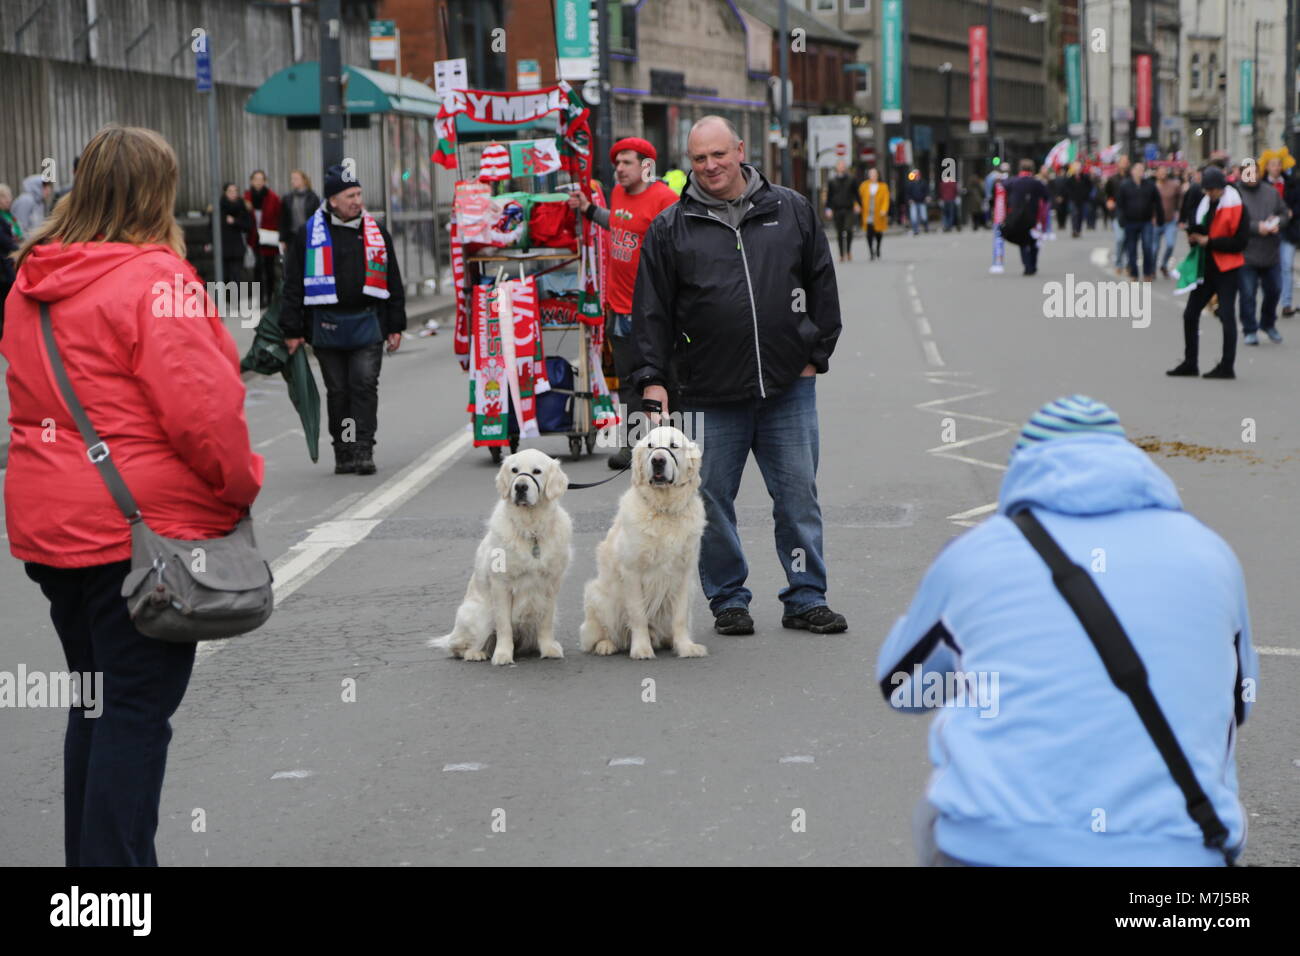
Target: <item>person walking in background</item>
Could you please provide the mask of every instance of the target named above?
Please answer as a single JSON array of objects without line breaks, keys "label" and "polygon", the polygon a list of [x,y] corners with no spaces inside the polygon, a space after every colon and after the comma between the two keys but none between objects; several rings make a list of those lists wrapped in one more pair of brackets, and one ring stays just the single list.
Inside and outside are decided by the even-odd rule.
[{"label": "person walking in background", "polygon": [[310,178],[306,172],[300,169],[295,169],[290,174],[291,190],[283,199],[281,206],[280,237],[281,251],[283,253],[297,232],[321,205],[321,199],[313,190]]},{"label": "person walking in background", "polygon": [[33,234],[45,219],[52,205],[53,187],[51,183],[44,181],[40,174],[34,174],[22,180],[20,194],[13,199],[11,212],[25,237]]},{"label": "person walking in background", "polygon": [[58,203],[71,192],[75,185],[76,176],[80,160],[80,156],[73,158],[72,167],[72,181],[64,188],[56,192],[53,197],[51,208],[57,207]]},{"label": "person walking in background", "polygon": [[823,207],[833,220],[836,231],[840,262],[851,262],[851,251],[854,229],[854,216],[861,211],[856,196],[856,183],[849,173],[846,161],[840,160],[836,165],[834,174],[828,178],[827,183],[823,191]]},{"label": "person walking in background", "polygon": [[250,187],[244,194],[244,199],[252,213],[255,226],[248,232],[248,243],[255,255],[253,279],[260,284],[261,304],[264,308],[275,294],[277,274],[276,266],[280,252],[279,238],[272,239],[264,237],[262,230],[279,235],[282,206],[279,196],[267,186],[265,173],[261,170],[255,170],[250,177]]},{"label": "person walking in background", "polygon": [[906,190],[906,197],[908,201],[908,213],[913,236],[917,235],[922,228],[928,235],[928,201],[930,193],[929,183],[924,177],[919,169],[914,169],[909,172]]},{"label": "person walking in background", "polygon": [[1046,184],[1034,174],[1034,163],[1032,159],[1021,159],[1018,177],[1008,182],[1006,189],[1007,214],[1002,230],[1007,242],[1019,245],[1020,253],[1025,276],[1031,276],[1037,273],[1039,246],[1039,241],[1050,213],[1050,197]]},{"label": "person walking in background", "polygon": [[[631,320],[633,297],[643,238],[653,219],[678,201],[679,195],[665,184],[650,178],[658,155],[654,146],[643,138],[629,137],[615,143],[610,153],[616,181],[607,209],[598,207],[581,191],[570,197],[569,204],[599,226],[611,231],[607,300],[609,312],[606,319],[619,385],[619,396],[627,411],[626,422],[634,414],[642,411],[639,392],[630,383],[639,363]],[[632,446],[637,439],[634,429],[627,442],[606,461],[609,468],[621,470],[630,466]]]},{"label": "person walking in background", "polygon": [[881,179],[877,168],[873,166],[868,169],[866,179],[858,186],[859,207],[861,212],[863,229],[867,239],[870,260],[881,258],[883,234],[888,230],[890,198],[889,188]]},{"label": "person walking in background", "polygon": [[[1267,182],[1242,182],[1237,185],[1249,220],[1249,240],[1244,251],[1244,264],[1239,271],[1239,311],[1244,343],[1249,346],[1259,345],[1258,332],[1262,330],[1272,342],[1280,344],[1283,338],[1276,328],[1277,308],[1282,284],[1280,251],[1281,231],[1289,223],[1290,213],[1278,190]],[[1257,317],[1256,298],[1261,284],[1263,288],[1263,298]]]},{"label": "person walking in background", "polygon": [[[1300,170],[1296,170],[1295,161],[1284,145],[1272,155],[1265,169],[1272,169],[1275,158],[1281,193],[1290,215],[1282,234],[1279,249],[1281,268],[1281,286],[1280,301],[1282,315],[1288,317],[1294,314],[1293,299],[1295,250],[1300,243]],[[1276,187],[1278,183],[1270,172],[1269,179]]]},{"label": "person walking in background", "polygon": [[986,218],[984,213],[983,192],[983,182],[977,174],[973,173],[968,178],[962,199],[964,217],[969,218],[972,230],[976,231],[986,225]]},{"label": "person walking in background", "polygon": [[1142,281],[1152,281],[1156,270],[1156,255],[1157,231],[1164,223],[1162,200],[1154,182],[1145,178],[1145,165],[1141,162],[1132,164],[1128,179],[1119,186],[1116,192],[1116,211],[1124,226],[1124,251],[1130,280],[1138,280],[1137,258],[1139,241],[1142,249]]},{"label": "person walking in background", "polygon": [[941,178],[938,188],[938,197],[941,203],[942,221],[943,232],[948,232],[954,230],[960,231],[960,222],[958,202],[960,187],[956,179],[950,180]]},{"label": "person walking in background", "polygon": [[253,227],[253,216],[240,196],[237,185],[231,181],[224,184],[218,213],[220,229],[221,251],[224,281],[244,281],[243,270],[245,243],[248,233]]},{"label": "person walking in background", "polygon": [[4,317],[4,301],[15,278],[16,268],[11,256],[18,251],[22,238],[22,232],[11,212],[12,192],[7,184],[0,183],[0,337],[3,337]]},{"label": "person walking in background", "polygon": [[[1259,677],[1242,567],[1227,542],[1183,509],[1175,483],[1128,438],[1112,409],[1085,396],[1075,395],[1046,404],[1026,424],[1010,458],[995,516],[947,544],[929,568],[904,615],[898,618],[879,653],[875,676],[885,700],[897,711],[914,713],[943,708],[929,731],[934,771],[914,817],[914,837],[921,865],[1050,866],[1220,866],[1243,851],[1248,827],[1239,792],[1234,746]],[[1082,620],[1060,592],[1040,545],[1058,549],[1077,581],[1062,576],[1072,595],[1094,593],[1118,621],[1120,642],[1131,643],[1144,668],[1145,683],[1206,801],[1193,800],[1173,775],[1134,699],[1118,688]],[[1113,558],[1103,574],[1095,564],[1099,541]]]},{"label": "person walking in background", "polygon": [[1105,181],[1104,195],[1108,221],[1112,224],[1114,239],[1113,262],[1116,273],[1122,276],[1126,274],[1124,258],[1126,239],[1123,218],[1117,204],[1120,187],[1129,179],[1129,156],[1120,154],[1117,163],[1117,172]]},{"label": "person walking in background", "polygon": [[184,256],[183,233],[173,217],[179,174],[175,152],[152,130],[108,125],[84,149],[77,185],[21,250],[0,351],[7,360],[12,435],[4,491],[9,548],[50,602],[50,615],[72,674],[102,674],[101,701],[82,700],[70,713],[64,741],[64,853],[68,866],[157,866],[154,842],[173,714],[181,703],[191,675],[196,645],[151,639],[136,630],[121,591],[131,566],[132,532],[86,450],[50,369],[42,329],[41,307],[48,307],[53,333],[72,385],[153,532],[190,542],[226,536],[249,510],[263,482],[263,459],[251,450],[236,346],[209,299],[198,316],[178,301],[160,311],[155,287],[202,286]]},{"label": "person walking in background", "polygon": [[1198,376],[1199,332],[1200,314],[1217,294],[1218,315],[1223,331],[1222,356],[1217,366],[1202,377],[1209,379],[1234,379],[1237,331],[1235,310],[1245,249],[1250,237],[1250,221],[1237,188],[1227,183],[1224,171],[1216,165],[1209,165],[1202,170],[1200,187],[1203,191],[1187,231],[1193,251],[1179,268],[1179,286],[1176,294],[1188,294],[1188,300],[1183,314],[1185,351],[1182,363],[1165,373],[1171,376]]},{"label": "person walking in background", "polygon": [[361,184],[337,164],[327,171],[324,186],[325,202],[297,232],[288,248],[280,320],[290,354],[307,341],[312,344],[327,391],[328,422],[334,450],[336,474],[375,475],[373,451],[377,429],[378,385],[385,342],[389,353],[398,350],[407,321],[404,289],[390,234],[364,209]]},{"label": "person walking in background", "polygon": [[1079,162],[1075,162],[1070,168],[1063,192],[1065,200],[1069,207],[1072,238],[1079,238],[1087,214],[1093,186],[1091,177]]},{"label": "person walking in background", "polygon": [[1159,271],[1162,276],[1171,277],[1169,264],[1177,242],[1179,227],[1179,214],[1183,191],[1182,183],[1178,176],[1171,173],[1168,167],[1162,166],[1156,170],[1156,188],[1160,197],[1163,222],[1159,231],[1163,250],[1159,255]]},{"label": "person walking in background", "polygon": [[[656,217],[646,234],[635,288],[633,329],[644,364],[633,377],[648,411],[700,413],[691,417],[704,431],[694,436],[702,450],[700,491],[707,513],[699,560],[699,574],[719,634],[753,634],[747,564],[738,533],[734,503],[749,456],[753,452],[773,503],[776,546],[788,584],[780,593],[783,627],[827,634],[846,631],[847,621],[828,607],[821,512],[816,486],[819,451],[816,375],[826,372],[842,327],[836,277],[826,235],[812,206],[793,189],[772,185],[745,159],[743,143],[729,120],[712,115],[696,122],[687,141],[693,168],[680,201]],[[675,369],[681,409],[669,409],[669,368]],[[804,308],[789,308],[796,291]]]}]

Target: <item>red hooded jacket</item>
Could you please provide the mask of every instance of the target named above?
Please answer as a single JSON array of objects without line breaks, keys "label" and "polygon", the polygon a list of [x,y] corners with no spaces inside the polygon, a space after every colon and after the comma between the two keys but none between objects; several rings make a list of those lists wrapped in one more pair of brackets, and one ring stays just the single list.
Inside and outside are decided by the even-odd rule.
[{"label": "red hooded jacket", "polygon": [[204,294],[202,301],[212,315],[185,316],[183,308],[172,308],[176,281],[199,282],[191,266],[164,246],[95,242],[35,246],[22,266],[6,303],[6,323],[0,351],[6,358],[12,437],[4,486],[7,532],[15,558],[66,568],[104,564],[130,558],[130,531],[87,452],[49,366],[40,325],[39,302],[49,303],[55,337],[74,389],[137,502],[148,526],[165,537],[195,540],[227,535],[256,497],[263,481],[263,457],[252,452],[243,408],[244,393],[234,341]]}]

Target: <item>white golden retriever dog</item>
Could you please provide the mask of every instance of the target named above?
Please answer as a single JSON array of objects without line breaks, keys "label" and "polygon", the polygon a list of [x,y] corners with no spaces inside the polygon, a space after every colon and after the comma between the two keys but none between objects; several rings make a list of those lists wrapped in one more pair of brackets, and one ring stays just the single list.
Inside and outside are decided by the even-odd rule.
[{"label": "white golden retriever dog", "polygon": [[582,651],[603,655],[630,649],[630,658],[653,659],[655,646],[672,648],[679,657],[705,657],[708,648],[691,640],[691,605],[705,515],[699,492],[701,449],[676,428],[661,426],[654,429],[634,447],[632,458],[632,487],[622,495],[614,522],[597,551],[597,577],[586,584],[584,594],[585,619],[579,632]]},{"label": "white golden retriever dog", "polygon": [[489,518],[487,533],[477,548],[472,575],[451,634],[430,640],[427,646],[449,651],[451,655],[475,662],[491,658],[494,665],[513,664],[515,651],[538,651],[543,658],[563,658],[563,650],[554,637],[555,610],[561,582],[571,559],[572,520],[557,501],[570,484],[558,461],[537,450],[529,449],[505,458],[497,474],[496,485],[500,499]]}]

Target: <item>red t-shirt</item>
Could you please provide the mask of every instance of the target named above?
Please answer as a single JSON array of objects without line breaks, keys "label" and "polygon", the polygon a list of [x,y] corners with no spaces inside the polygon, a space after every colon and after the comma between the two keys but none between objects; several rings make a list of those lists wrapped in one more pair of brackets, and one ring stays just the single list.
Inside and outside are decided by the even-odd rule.
[{"label": "red t-shirt", "polygon": [[663,210],[677,201],[678,195],[664,183],[656,181],[637,194],[629,195],[621,185],[616,185],[611,196],[610,229],[611,233],[608,302],[610,308],[617,313],[630,314],[642,240],[652,220]]}]

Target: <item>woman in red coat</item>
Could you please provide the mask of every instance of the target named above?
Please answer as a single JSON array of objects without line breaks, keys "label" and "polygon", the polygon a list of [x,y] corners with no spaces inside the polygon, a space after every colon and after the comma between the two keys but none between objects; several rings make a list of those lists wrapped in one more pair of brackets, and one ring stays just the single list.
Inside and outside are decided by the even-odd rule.
[{"label": "woman in red coat", "polygon": [[[280,254],[279,243],[280,222],[282,206],[280,197],[266,185],[266,176],[262,170],[255,170],[250,177],[250,189],[244,193],[244,199],[252,214],[254,224],[248,235],[248,242],[254,251],[255,259],[253,279],[260,284],[260,304],[264,307],[270,302],[275,290],[278,258]],[[259,230],[270,230],[276,234],[270,244],[261,244]]]},{"label": "woman in red coat", "polygon": [[6,330],[0,349],[7,360],[12,436],[4,492],[9,547],[51,603],[51,616],[72,674],[103,674],[96,715],[85,698],[70,712],[64,747],[65,846],[67,865],[157,865],[154,843],[170,726],[190,678],[195,646],[152,640],[135,630],[121,592],[131,553],[131,531],[91,461],[52,374],[41,335],[40,306],[47,303],[60,353],[75,391],[152,529],[166,537],[194,540],[227,535],[253,502],[263,481],[263,460],[250,449],[236,347],[184,257],[183,237],[172,215],[178,179],[176,155],[162,137],[150,130],[108,126],[95,135],[80,157],[77,186],[21,248],[15,284],[6,304]]}]

